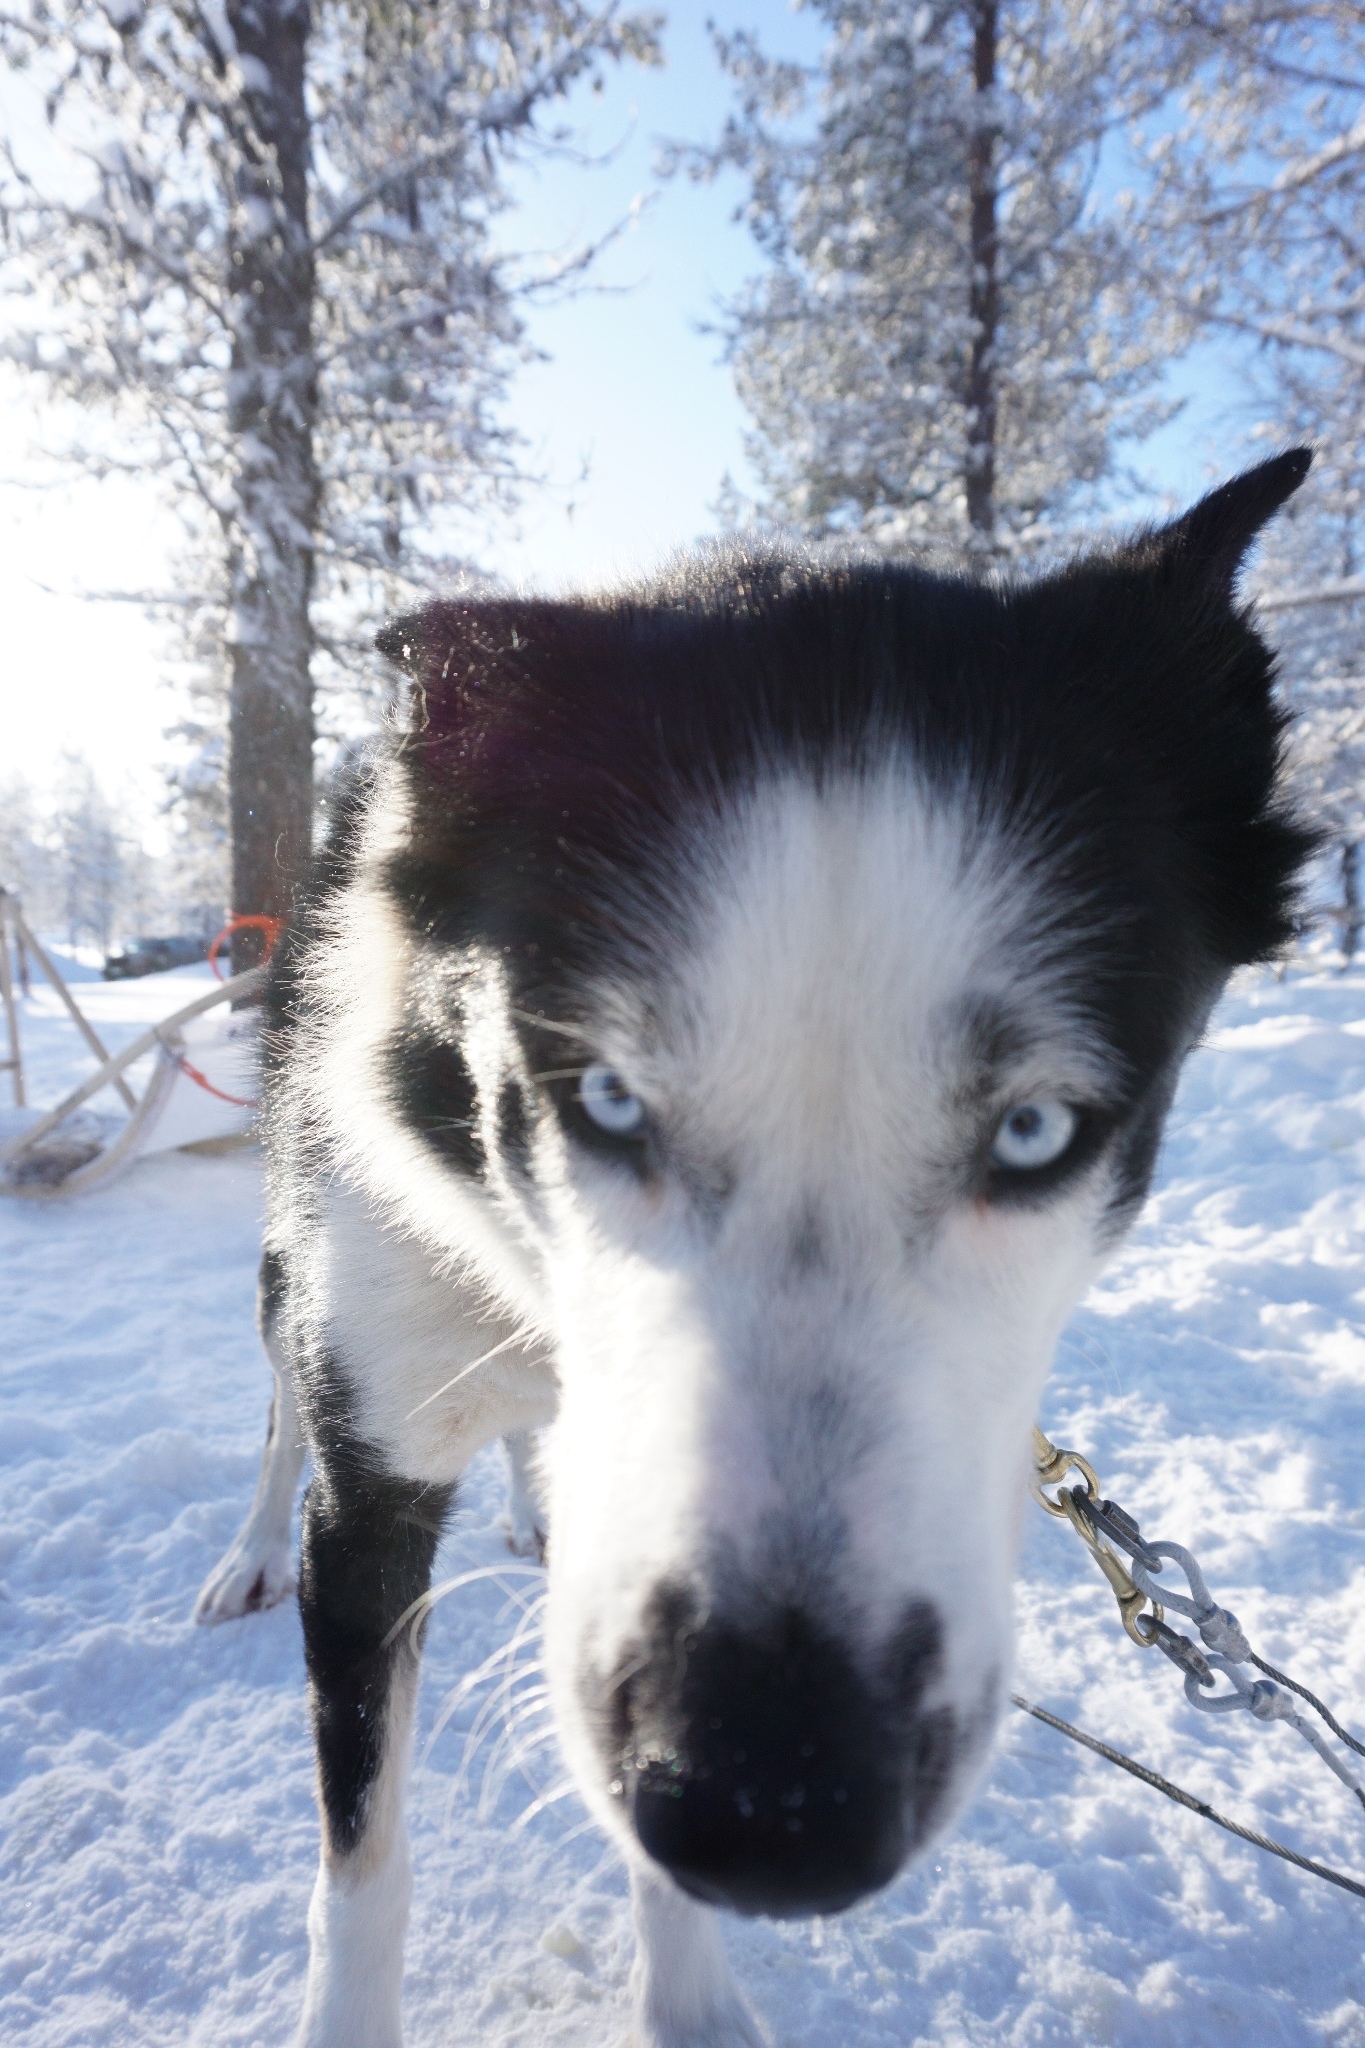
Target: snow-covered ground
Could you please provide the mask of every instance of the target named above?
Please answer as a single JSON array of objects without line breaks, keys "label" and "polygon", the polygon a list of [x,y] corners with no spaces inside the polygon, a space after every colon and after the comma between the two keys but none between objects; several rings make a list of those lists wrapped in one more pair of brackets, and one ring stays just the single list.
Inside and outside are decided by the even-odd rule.
[{"label": "snow-covered ground", "polygon": [[[250,1320],[261,1201],[259,1159],[165,1154],[80,1200],[0,1204],[0,2040],[33,2048],[286,2043],[298,2011],[316,1836],[298,1618],[293,1606],[209,1632],[188,1619],[197,1586],[235,1529],[252,1490],[268,1386]],[[1187,1071],[1155,1197],[1134,1237],[1072,1323],[1046,1402],[1049,1433],[1086,1451],[1147,1532],[1188,1543],[1261,1648],[1365,1724],[1365,975],[1245,976]],[[932,1860],[847,1917],[816,1924],[733,1923],[729,1943],[753,2003],[780,2048],[1123,2044],[1123,2048],[1365,2048],[1365,1905],[1240,1844],[1013,1711],[986,1791]],[[536,1716],[533,1618],[538,1581],[502,1548],[500,1455],[492,1451],[471,1472],[439,1569],[484,1574],[442,1602],[431,1629],[411,1818],[417,1876],[405,1995],[410,2048],[606,2048],[625,2039],[629,1943],[622,1873],[570,1794]],[[1297,1848],[1365,1875],[1365,1815],[1288,1729],[1195,1715],[1170,1664],[1127,1644],[1108,1593],[1069,1531],[1031,1510],[1019,1593],[1019,1689]],[[202,969],[80,992],[112,1047],[192,994]],[[35,1098],[50,1101],[83,1070],[84,1056],[47,996],[24,1005]],[[495,1661],[428,1742],[461,1681]],[[963,1446],[962,1513],[973,1511],[970,1445]]]}]

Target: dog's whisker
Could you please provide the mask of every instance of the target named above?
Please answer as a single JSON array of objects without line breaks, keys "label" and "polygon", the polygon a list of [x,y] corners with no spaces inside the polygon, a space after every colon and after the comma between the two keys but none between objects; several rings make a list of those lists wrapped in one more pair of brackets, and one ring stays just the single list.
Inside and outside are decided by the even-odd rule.
[{"label": "dog's whisker", "polygon": [[1078,1355],[1090,1366],[1108,1375],[1120,1400],[1123,1396],[1122,1380],[1110,1348],[1096,1332],[1071,1329],[1065,1332],[1059,1344],[1059,1354],[1073,1353]]},{"label": "dog's whisker", "polygon": [[408,1412],[404,1420],[409,1421],[484,1365],[518,1344],[525,1345],[535,1336],[534,1326],[524,1323],[508,1337],[472,1361]]},{"label": "dog's whisker", "polygon": [[511,1725],[507,1702],[501,1688],[482,1704],[466,1738],[466,1755],[473,1755],[489,1730],[497,1726]]},{"label": "dog's whisker", "polygon": [[548,1687],[531,1687],[524,1697],[504,1684],[485,1702],[467,1740],[472,1744],[490,1727],[499,1722],[509,1727],[521,1724],[531,1715],[544,1713],[548,1707]]},{"label": "dog's whisker", "polygon": [[550,1694],[548,1685],[541,1684],[533,1687],[527,1687],[507,1701],[507,1710],[510,1718],[523,1720],[532,1715],[548,1711]]},{"label": "dog's whisker", "polygon": [[543,1568],[535,1566],[527,1568],[540,1583],[535,1590],[511,1589],[499,1617],[500,1622],[506,1618],[509,1606],[518,1608],[519,1618],[508,1648],[517,1648],[524,1644],[532,1630],[538,1628],[548,1597],[544,1587]]},{"label": "dog's whisker", "polygon": [[537,1660],[531,1663],[519,1663],[504,1675],[491,1698],[490,1705],[505,1714],[509,1714],[520,1705],[523,1696],[531,1700],[549,1696],[541,1663]]},{"label": "dog's whisker", "polygon": [[512,1833],[520,1833],[535,1818],[550,1807],[575,1794],[577,1789],[572,1780],[567,1778],[559,1781],[547,1791],[532,1801],[512,1823]]},{"label": "dog's whisker", "polygon": [[584,1042],[582,1030],[538,1013],[534,1013],[509,1005],[508,1014],[518,1020],[548,1033],[566,1038],[581,1046]]},{"label": "dog's whisker", "polygon": [[520,1573],[535,1577],[541,1576],[541,1567],[499,1564],[475,1568],[444,1581],[424,1592],[404,1610],[381,1641],[380,1651],[388,1649],[409,1623],[416,1625],[442,1600],[452,1593],[477,1582],[490,1579],[497,1580],[509,1574]]},{"label": "dog's whisker", "polygon": [[558,1730],[553,1720],[540,1719],[527,1724],[508,1723],[505,1728],[506,1739],[515,1746],[522,1748],[528,1755],[549,1742],[558,1740]]},{"label": "dog's whisker", "polygon": [[438,1713],[437,1729],[444,1727],[470,1696],[491,1678],[504,1654],[501,1648],[473,1672],[466,1675],[446,1696]]},{"label": "dog's whisker", "polygon": [[486,1755],[480,1798],[481,1809],[494,1802],[511,1769],[522,1768],[537,1751],[558,1740],[558,1730],[550,1714],[549,1686],[542,1679],[539,1667],[522,1667],[512,1671],[485,1705],[467,1743],[461,1769],[467,1771],[486,1735],[496,1726],[500,1732]]},{"label": "dog's whisker", "polygon": [[[491,1728],[497,1725],[502,1716],[501,1696],[499,1692],[492,1695],[481,1703],[466,1737],[464,1755],[466,1765],[477,1753],[480,1745]],[[454,1709],[452,1705],[451,1712],[443,1712],[439,1724],[440,1730],[446,1726]]]},{"label": "dog's whisker", "polygon": [[485,1752],[476,1810],[486,1819],[495,1809],[513,1772],[518,1772],[534,1793],[541,1789],[532,1770],[541,1753],[552,1749],[557,1756],[558,1730],[550,1723],[532,1731],[504,1727]]},{"label": "dog's whisker", "polygon": [[512,1772],[521,1767],[521,1752],[510,1732],[504,1730],[487,1755],[476,1809],[481,1819],[488,1819],[492,1814]]},{"label": "dog's whisker", "polygon": [[[485,1675],[484,1683],[494,1683],[493,1688],[476,1712],[469,1739],[473,1740],[484,1728],[505,1711],[519,1684],[538,1678],[540,1671],[539,1663],[510,1663],[500,1676],[496,1668]],[[463,1688],[462,1700],[453,1703],[457,1705],[469,1697],[473,1688],[467,1685]]]},{"label": "dog's whisker", "polygon": [[[520,1609],[512,1635],[460,1682],[441,1704],[423,1752],[429,1758],[435,1742],[463,1705],[485,1685],[492,1689],[478,1707],[466,1735],[452,1791],[456,1793],[467,1791],[473,1767],[482,1753],[484,1765],[478,1807],[482,1813],[494,1802],[509,1772],[553,1735],[553,1724],[544,1722],[549,1710],[549,1690],[536,1646],[546,1596],[543,1589],[527,1600],[514,1589],[507,1604]],[[490,1748],[488,1742],[495,1729],[498,1733]]]},{"label": "dog's whisker", "polygon": [[[458,1779],[462,1780],[486,1735],[505,1709],[505,1700],[516,1686],[541,1679],[540,1658],[523,1656],[547,1596],[541,1590],[528,1602],[517,1588],[510,1588],[499,1620],[510,1605],[518,1611],[518,1622],[512,1636],[503,1642],[447,1693],[437,1710],[422,1751],[422,1762],[428,1761],[439,1738],[466,1703],[484,1687],[493,1684],[494,1690],[479,1706],[466,1737]],[[453,1590],[457,1584],[480,1580],[498,1582],[509,1567],[500,1565],[482,1568],[445,1583],[436,1593]],[[541,1579],[542,1575],[538,1567],[511,1567],[512,1571]]]},{"label": "dog's whisker", "polygon": [[589,1833],[595,1834],[608,1845],[608,1855],[601,1859],[603,1863],[616,1863],[616,1852],[600,1823],[592,1813],[588,1812],[583,1820],[556,1837],[557,1847],[562,1848]]}]

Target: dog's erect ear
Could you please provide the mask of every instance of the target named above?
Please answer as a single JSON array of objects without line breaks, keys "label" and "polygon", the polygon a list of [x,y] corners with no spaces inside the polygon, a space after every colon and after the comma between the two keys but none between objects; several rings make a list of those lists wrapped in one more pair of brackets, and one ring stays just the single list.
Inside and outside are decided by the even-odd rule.
[{"label": "dog's erect ear", "polygon": [[374,644],[377,651],[410,674],[420,639],[421,614],[408,614],[398,618],[386,620],[376,635]]},{"label": "dog's erect ear", "polygon": [[490,697],[573,661],[590,612],[585,605],[551,599],[495,597],[438,601],[386,623],[376,637],[375,648],[398,666],[413,685],[409,708],[402,722],[410,734],[433,742],[451,739],[487,715]]},{"label": "dog's erect ear", "polygon": [[398,708],[400,726],[410,734],[422,731],[428,723],[426,684],[428,668],[430,614],[436,607],[386,620],[375,637],[375,648],[401,671],[412,687]]},{"label": "dog's erect ear", "polygon": [[1228,596],[1247,551],[1263,526],[1304,481],[1313,460],[1310,448],[1291,449],[1239,475],[1207,495],[1178,519],[1139,538],[1128,552],[1129,561],[1175,580],[1211,587]]},{"label": "dog's erect ear", "polygon": [[505,618],[506,606],[492,601],[433,601],[419,610],[386,621],[376,636],[375,648],[395,664],[413,686],[402,723],[411,734],[428,730],[431,698],[454,699],[475,673],[483,677],[495,666],[501,642],[515,649],[519,636]]}]

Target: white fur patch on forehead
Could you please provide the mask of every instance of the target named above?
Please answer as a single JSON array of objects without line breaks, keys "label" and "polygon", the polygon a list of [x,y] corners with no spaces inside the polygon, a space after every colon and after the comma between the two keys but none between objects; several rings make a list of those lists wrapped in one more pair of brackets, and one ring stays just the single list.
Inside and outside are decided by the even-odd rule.
[{"label": "white fur patch on forehead", "polygon": [[1065,962],[1054,939],[1063,904],[1038,852],[1004,835],[971,792],[930,791],[909,763],[815,780],[791,771],[763,782],[719,832],[712,818],[683,884],[691,898],[672,971],[644,1009],[624,987],[609,995],[606,1056],[618,1059],[630,1081],[719,1132],[745,1132],[767,1146],[798,1117],[827,1141],[867,1136],[891,1122],[918,1121],[916,1097],[951,1098],[963,1089],[1047,1087],[1085,1097],[1105,1093],[1114,1061],[1085,1015],[1081,990],[1069,985],[1088,918],[1079,903],[1064,920],[1072,944]]}]

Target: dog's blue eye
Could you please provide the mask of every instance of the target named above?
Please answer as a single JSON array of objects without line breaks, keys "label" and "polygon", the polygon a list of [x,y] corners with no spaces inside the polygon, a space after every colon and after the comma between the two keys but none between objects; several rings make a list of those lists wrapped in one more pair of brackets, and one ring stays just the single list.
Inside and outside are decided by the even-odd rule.
[{"label": "dog's blue eye", "polygon": [[1064,1103],[1051,1099],[1025,1102],[1012,1109],[997,1129],[991,1148],[991,1159],[997,1165],[1015,1171],[1037,1169],[1053,1164],[1069,1147],[1078,1125],[1078,1114]]},{"label": "dog's blue eye", "polygon": [[593,1063],[587,1067],[580,1078],[579,1095],[582,1106],[588,1117],[604,1131],[614,1136],[625,1137],[636,1135],[643,1127],[646,1112],[642,1101],[627,1089],[618,1074],[603,1063]]}]

